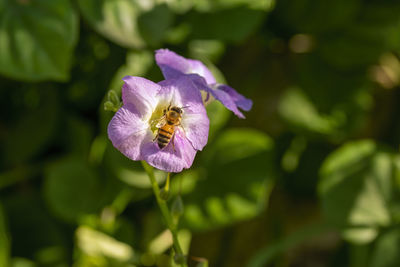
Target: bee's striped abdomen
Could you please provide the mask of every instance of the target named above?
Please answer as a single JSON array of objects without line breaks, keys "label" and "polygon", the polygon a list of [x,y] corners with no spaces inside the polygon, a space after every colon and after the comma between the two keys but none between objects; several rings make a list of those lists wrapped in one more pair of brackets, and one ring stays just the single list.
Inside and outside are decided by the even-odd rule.
[{"label": "bee's striped abdomen", "polygon": [[[173,132],[168,129],[169,127],[163,127],[159,129],[157,138],[157,142],[160,149],[165,148],[163,147],[167,146],[171,139],[172,138]],[[167,129],[163,129],[166,128],[168,128]]]}]

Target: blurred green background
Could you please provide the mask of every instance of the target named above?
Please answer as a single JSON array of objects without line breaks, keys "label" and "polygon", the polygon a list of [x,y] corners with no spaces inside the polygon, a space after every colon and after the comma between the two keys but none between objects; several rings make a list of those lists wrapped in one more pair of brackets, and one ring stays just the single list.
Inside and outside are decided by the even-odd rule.
[{"label": "blurred green background", "polygon": [[[145,173],[139,163],[128,160],[113,148],[105,132],[113,112],[103,110],[110,89],[120,94],[123,75],[141,76],[156,81],[162,80],[161,72],[154,63],[154,49],[168,48],[184,56],[201,60],[211,68],[220,82],[227,83],[255,102],[245,121],[238,119],[215,101],[207,107],[211,123],[209,143],[197,156],[191,169],[173,176],[169,203],[179,220],[180,238],[191,266],[206,266],[200,258],[206,258],[211,266],[231,267],[242,266],[309,267],[332,266],[368,267],[400,267],[400,53],[400,2],[394,0],[103,0],[0,0],[0,267],[69,266],[175,266],[170,257],[171,239],[167,232]],[[184,213],[179,215],[179,195],[183,198]],[[160,172],[157,176],[162,187],[166,175]]]}]

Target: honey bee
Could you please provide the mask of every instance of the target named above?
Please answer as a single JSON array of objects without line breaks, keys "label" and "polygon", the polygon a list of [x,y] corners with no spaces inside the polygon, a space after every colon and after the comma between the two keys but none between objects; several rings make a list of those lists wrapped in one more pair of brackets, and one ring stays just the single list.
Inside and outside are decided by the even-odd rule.
[{"label": "honey bee", "polygon": [[171,106],[171,103],[164,111],[163,117],[160,120],[157,125],[158,131],[155,140],[157,140],[158,148],[162,149],[168,145],[172,141],[172,145],[175,151],[174,144],[174,139],[176,127],[181,126],[181,121],[184,107]]}]

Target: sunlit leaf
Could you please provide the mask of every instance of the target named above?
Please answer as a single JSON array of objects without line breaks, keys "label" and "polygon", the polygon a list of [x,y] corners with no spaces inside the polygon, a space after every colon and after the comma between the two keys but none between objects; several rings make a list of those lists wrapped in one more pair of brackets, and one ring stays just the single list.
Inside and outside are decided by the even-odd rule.
[{"label": "sunlit leaf", "polygon": [[108,260],[113,260],[119,263],[127,263],[133,258],[134,254],[134,250],[130,246],[115,239],[103,233],[90,228],[85,226],[81,226],[76,230],[77,244],[77,248],[80,253],[79,256],[78,261],[81,265],[78,266],[87,266],[83,263],[93,261],[105,262],[99,266],[108,266],[111,262]]},{"label": "sunlit leaf", "polygon": [[[268,11],[274,6],[275,2],[274,0],[205,0],[201,1],[191,0],[185,0],[188,2],[192,2],[193,7],[198,10],[205,11],[232,8],[240,6],[244,6],[256,10],[261,10]],[[171,3],[176,2],[182,2],[180,1],[171,1]]]},{"label": "sunlit leaf", "polygon": [[0,73],[7,76],[17,79],[35,81],[50,79],[55,80],[66,80],[69,76],[69,71],[73,49],[76,43],[78,35],[78,17],[69,0],[61,0],[47,1],[43,0],[37,1],[24,1],[6,1],[0,4],[0,17],[2,18],[0,26]]},{"label": "sunlit leaf", "polygon": [[126,48],[142,48],[148,45],[158,45],[165,37],[166,33],[173,21],[173,14],[165,4],[156,5],[157,1],[152,0],[144,1],[116,0],[103,0],[99,1],[93,0],[79,0],[78,3],[83,16],[98,32],[114,42]]},{"label": "sunlit leaf", "polygon": [[335,120],[326,115],[320,114],[318,110],[306,95],[300,89],[294,88],[288,90],[283,97],[280,104],[279,109],[281,116],[295,127],[299,128],[303,128],[304,130],[313,132],[321,134],[328,134],[335,130],[337,124]]},{"label": "sunlit leaf", "polygon": [[371,107],[371,98],[368,92],[361,90],[356,91],[351,93],[347,93],[347,99],[340,99],[336,102],[332,99],[329,107],[324,105],[325,99],[321,99],[318,95],[314,95],[310,90],[304,90],[297,88],[291,88],[286,91],[281,100],[278,110],[280,115],[293,130],[300,134],[315,137],[320,137],[328,138],[332,140],[341,140],[352,134],[364,124],[367,110]]},{"label": "sunlit leaf", "polygon": [[400,257],[399,253],[400,247],[400,233],[399,229],[392,229],[381,236],[377,241],[374,247],[371,257],[371,266],[376,267],[393,267],[398,265],[400,261]]},{"label": "sunlit leaf", "polygon": [[100,1],[90,0],[79,0],[78,3],[83,16],[96,30],[113,41],[122,46],[131,48],[144,46],[144,43],[138,31],[137,18],[140,13],[140,7],[137,2],[126,0],[118,0],[114,1],[104,0]]},{"label": "sunlit leaf", "polygon": [[33,261],[23,258],[14,258],[13,257],[11,266],[14,267],[36,267],[36,265]]},{"label": "sunlit leaf", "polygon": [[343,235],[346,238],[354,242],[361,243],[369,242],[375,238],[377,234],[376,232],[380,227],[390,225],[391,219],[389,204],[392,197],[392,186],[394,181],[393,172],[393,162],[400,160],[389,152],[378,146],[372,141],[366,140],[361,141],[352,142],[345,145],[334,152],[326,159],[320,171],[319,192],[322,204],[323,213],[327,220],[344,230]]}]

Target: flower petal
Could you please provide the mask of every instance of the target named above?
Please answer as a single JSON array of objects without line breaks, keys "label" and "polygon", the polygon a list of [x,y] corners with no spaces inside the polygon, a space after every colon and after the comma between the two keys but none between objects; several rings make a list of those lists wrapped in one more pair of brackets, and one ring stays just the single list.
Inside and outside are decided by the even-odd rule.
[{"label": "flower petal", "polygon": [[184,114],[181,124],[186,137],[192,145],[196,150],[202,150],[207,143],[208,139],[209,127],[209,120],[206,114],[196,113]]},{"label": "flower petal", "polygon": [[150,117],[158,102],[156,96],[161,87],[157,84],[151,81],[144,78],[131,76],[127,76],[123,78],[124,84],[122,88],[122,98],[124,105],[131,104],[136,107],[136,109],[141,117],[145,119],[150,118]]},{"label": "flower petal", "polygon": [[[180,172],[184,169],[190,168],[193,162],[196,152],[196,151],[188,140],[180,130],[181,129],[177,129],[174,136],[174,140],[169,143],[165,148],[161,149],[158,146],[156,142],[150,142],[144,145],[142,153],[143,159],[147,161],[150,165],[158,169],[163,170],[167,172]],[[174,145],[171,143],[174,142]]]},{"label": "flower petal", "polygon": [[208,139],[209,125],[209,121],[202,99],[200,91],[193,83],[192,76],[202,78],[197,75],[185,75],[175,79],[171,79],[160,82],[163,88],[160,92],[160,94],[173,94],[172,104],[182,108],[183,106],[184,110],[182,117],[181,125],[187,138],[188,138],[193,147],[197,150],[202,150],[206,144]]},{"label": "flower petal", "polygon": [[132,104],[127,104],[119,109],[111,120],[108,126],[108,134],[109,138],[112,142],[113,146],[116,148],[127,157],[133,160],[141,160],[141,152],[143,144],[152,140],[152,134],[147,123],[142,120],[138,115],[137,111]]},{"label": "flower petal", "polygon": [[221,90],[227,93],[232,99],[237,106],[242,109],[246,111],[249,111],[252,107],[253,102],[249,99],[240,94],[234,89],[227,85],[220,84],[222,85],[218,85],[217,90]]},{"label": "flower petal", "polygon": [[209,84],[217,83],[216,82],[216,80],[212,73],[202,62],[198,60],[188,59],[188,60],[191,64],[191,71],[187,74],[197,74],[205,78],[206,82]]},{"label": "flower petal", "polygon": [[214,89],[212,89],[209,87],[202,89],[210,93],[214,98],[222,103],[226,108],[230,110],[236,115],[240,118],[245,118],[245,117],[238,108],[236,104],[229,94],[226,92],[222,90]]},{"label": "flower petal", "polygon": [[199,90],[202,90],[212,95],[215,99],[219,101],[236,115],[241,118],[245,118],[241,111],[237,108],[240,108],[246,111],[250,110],[252,106],[252,101],[240,94],[234,89],[226,85],[221,85],[217,84],[215,78],[207,67],[200,61],[191,59],[187,59],[167,49],[161,49],[156,51],[156,62],[161,69],[165,78],[168,79],[172,78],[176,79],[180,76],[184,76],[190,75],[194,83]]},{"label": "flower petal", "polygon": [[155,56],[157,65],[160,67],[163,74],[166,79],[174,78],[178,78],[181,74],[198,74],[206,79],[207,83],[215,83],[216,81],[210,70],[200,61],[191,59],[187,59],[167,49],[161,49],[156,51],[156,55]]}]

